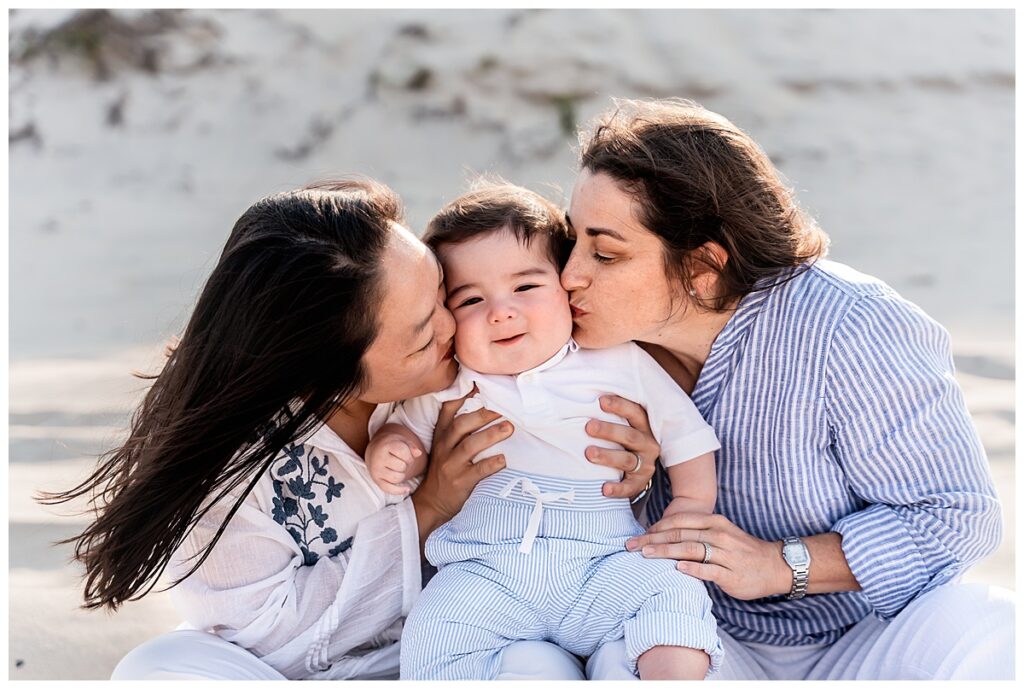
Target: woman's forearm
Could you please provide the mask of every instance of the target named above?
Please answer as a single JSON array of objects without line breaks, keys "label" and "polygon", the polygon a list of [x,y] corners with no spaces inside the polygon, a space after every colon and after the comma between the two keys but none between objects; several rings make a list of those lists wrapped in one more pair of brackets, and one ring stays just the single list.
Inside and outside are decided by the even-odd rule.
[{"label": "woman's forearm", "polygon": [[421,559],[423,558],[425,542],[432,532],[447,520],[441,513],[421,491],[415,491],[410,498],[412,502],[418,527]]},{"label": "woman's forearm", "polygon": [[[810,553],[810,564],[808,576],[807,594],[815,594],[854,591],[860,590],[860,586],[850,569],[841,546],[843,536],[834,532],[830,532],[801,538]],[[786,563],[782,555],[782,541],[773,542],[773,554],[771,558],[774,585],[773,592],[778,595],[786,595],[790,592],[792,584],[792,570]]]},{"label": "woman's forearm", "polygon": [[808,537],[803,539],[810,554],[811,560],[808,583],[808,593],[828,593],[860,590],[860,586],[853,574],[849,566],[841,546],[843,537],[834,531]]}]

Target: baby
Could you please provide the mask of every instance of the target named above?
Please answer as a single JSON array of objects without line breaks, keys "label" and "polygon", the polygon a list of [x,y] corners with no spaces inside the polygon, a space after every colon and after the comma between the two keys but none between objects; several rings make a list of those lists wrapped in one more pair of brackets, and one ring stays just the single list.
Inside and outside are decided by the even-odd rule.
[{"label": "baby", "polygon": [[506,469],[481,481],[459,514],[428,537],[425,556],[438,569],[409,615],[402,637],[401,672],[402,679],[494,679],[504,647],[517,640],[548,640],[579,656],[589,656],[603,643],[625,638],[629,667],[645,679],[701,679],[721,663],[722,650],[704,583],[678,572],[672,559],[649,559],[624,549],[625,539],[643,532],[626,500],[604,497],[603,483],[621,478],[621,472],[586,461],[584,448],[601,443],[584,432],[589,418],[621,422],[598,406],[602,394],[613,393],[644,404],[676,497],[668,511],[713,511],[716,496],[714,455],[719,443],[692,403],[658,364],[633,343],[600,350],[580,350],[571,338],[572,320],[568,296],[559,284],[559,256],[566,234],[563,216],[553,204],[530,191],[511,185],[490,185],[464,195],[444,208],[431,222],[424,239],[437,252],[445,274],[447,305],[456,319],[455,352],[462,369],[448,390],[404,402],[372,439],[365,457],[372,477],[386,493],[403,493],[424,470],[441,403],[467,394],[475,383],[480,393],[463,405],[462,414],[485,406],[513,422],[515,433],[485,453],[505,455]]}]

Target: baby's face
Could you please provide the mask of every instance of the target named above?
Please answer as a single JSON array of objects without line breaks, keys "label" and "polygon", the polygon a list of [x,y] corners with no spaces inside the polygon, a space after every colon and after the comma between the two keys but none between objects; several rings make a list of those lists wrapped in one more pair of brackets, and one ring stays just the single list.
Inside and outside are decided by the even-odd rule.
[{"label": "baby's face", "polygon": [[442,247],[439,253],[445,272],[448,305],[456,320],[455,351],[461,363],[481,373],[513,375],[533,368],[550,358],[567,342],[572,331],[572,321],[567,292],[560,286],[558,270],[548,257],[542,240],[535,240],[529,248],[520,243],[510,231],[497,231],[460,244]]}]

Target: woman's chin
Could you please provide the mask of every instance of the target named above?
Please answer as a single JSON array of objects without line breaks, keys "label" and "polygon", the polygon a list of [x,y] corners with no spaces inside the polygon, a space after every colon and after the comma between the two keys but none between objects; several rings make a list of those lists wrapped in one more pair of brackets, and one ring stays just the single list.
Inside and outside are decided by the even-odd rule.
[{"label": "woman's chin", "polygon": [[458,372],[458,363],[453,359],[449,359],[441,369],[437,378],[438,384],[433,392],[437,392],[445,389],[451,386],[454,382]]}]

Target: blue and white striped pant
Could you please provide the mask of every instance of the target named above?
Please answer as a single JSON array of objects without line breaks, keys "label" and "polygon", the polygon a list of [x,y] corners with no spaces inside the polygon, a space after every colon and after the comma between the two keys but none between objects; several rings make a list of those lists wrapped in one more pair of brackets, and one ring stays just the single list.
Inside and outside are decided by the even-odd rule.
[{"label": "blue and white striped pant", "polygon": [[625,539],[643,532],[626,500],[606,498],[600,491],[604,481],[582,481],[539,476],[506,469],[481,481],[459,514],[432,534],[425,545],[427,559],[439,569],[421,595],[405,623],[401,644],[401,678],[406,679],[494,679],[499,669],[502,650],[517,640],[547,640],[579,656],[589,656],[603,643],[624,638],[630,667],[635,673],[638,656],[658,645],[682,646],[704,650],[710,655],[712,672],[721,664],[722,649],[705,584],[676,570],[673,561],[650,559],[624,549]]}]

